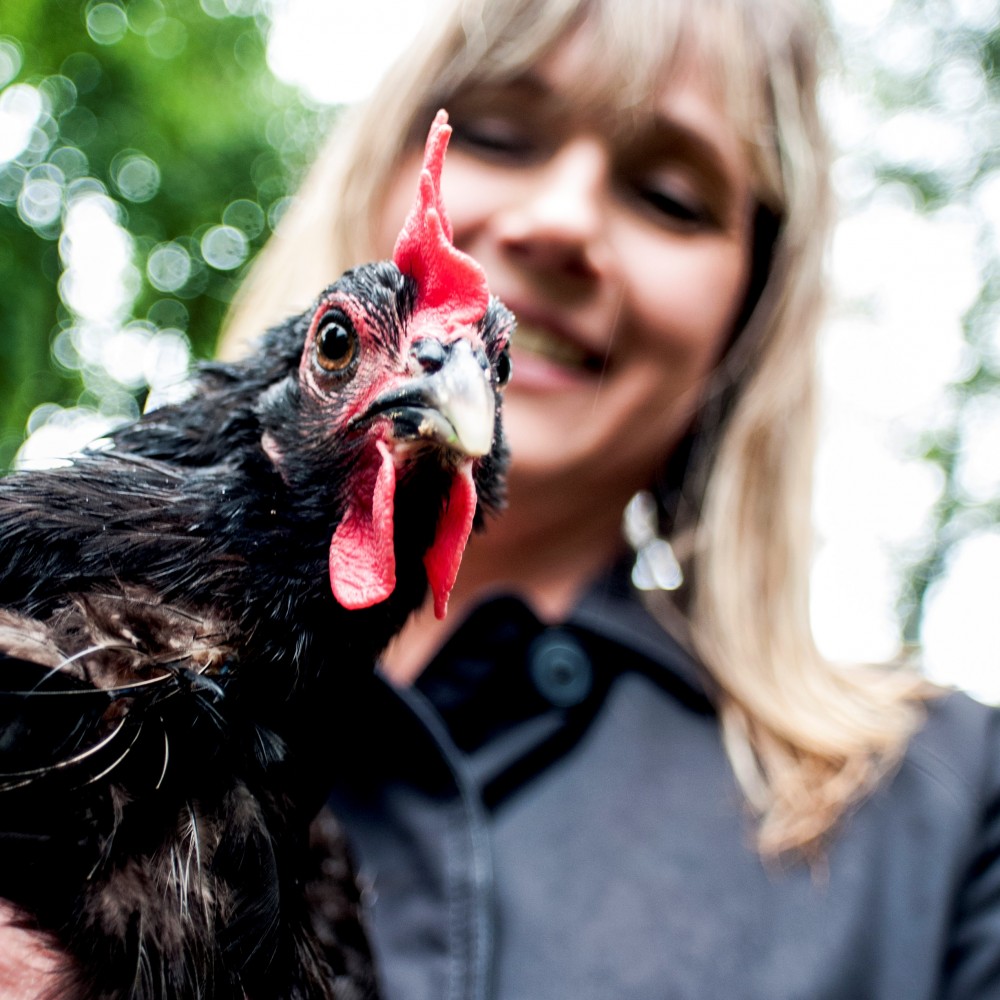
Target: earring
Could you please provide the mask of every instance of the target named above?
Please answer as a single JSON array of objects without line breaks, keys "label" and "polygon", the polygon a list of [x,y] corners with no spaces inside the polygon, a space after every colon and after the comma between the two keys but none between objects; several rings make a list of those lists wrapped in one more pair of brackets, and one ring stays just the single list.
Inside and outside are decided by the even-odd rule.
[{"label": "earring", "polygon": [[624,537],[636,554],[631,576],[634,586],[642,591],[677,590],[684,581],[683,573],[670,543],[658,534],[659,527],[656,501],[648,490],[641,490],[634,495],[625,508],[623,515],[622,528]]}]

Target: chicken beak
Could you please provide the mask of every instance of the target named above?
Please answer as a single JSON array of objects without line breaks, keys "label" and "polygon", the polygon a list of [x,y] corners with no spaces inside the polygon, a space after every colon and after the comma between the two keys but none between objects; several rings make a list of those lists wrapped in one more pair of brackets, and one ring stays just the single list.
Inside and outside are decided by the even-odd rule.
[{"label": "chicken beak", "polygon": [[392,436],[398,441],[426,440],[436,443],[462,455],[474,458],[489,454],[493,444],[496,406],[495,395],[488,370],[484,368],[468,340],[459,339],[444,346],[444,357],[434,368],[379,396],[365,416],[369,418],[383,414],[392,421]]}]

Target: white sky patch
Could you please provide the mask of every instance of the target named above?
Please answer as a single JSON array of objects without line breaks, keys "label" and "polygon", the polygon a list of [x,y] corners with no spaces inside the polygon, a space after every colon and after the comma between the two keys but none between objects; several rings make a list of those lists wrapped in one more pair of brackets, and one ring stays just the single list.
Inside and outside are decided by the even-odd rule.
[{"label": "white sky patch", "polygon": [[100,362],[105,371],[119,383],[129,388],[137,389],[145,384],[145,368],[144,357],[146,348],[152,337],[153,332],[151,325],[143,323],[131,323],[126,327],[110,331],[100,338]]},{"label": "white sky patch", "polygon": [[1000,594],[1000,529],[994,528],[966,537],[951,552],[947,574],[931,589],[922,635],[926,671],[934,679],[945,684],[962,686],[984,700],[1000,703],[1000,617],[997,613],[997,599]]},{"label": "white sky patch", "polygon": [[892,6],[894,0],[838,0],[837,5],[838,16],[852,26],[867,29],[875,28],[885,18]]},{"label": "white sky patch", "polygon": [[956,470],[957,483],[964,498],[974,503],[986,503],[1000,495],[1000,398],[993,396],[982,396],[971,401],[964,410],[960,424],[961,444]]},{"label": "white sky patch", "polygon": [[[969,356],[960,321],[980,288],[976,224],[965,214],[957,211],[922,217],[889,190],[865,211],[844,220],[835,237],[832,266],[838,306],[820,341],[825,406],[817,471],[815,515],[819,539],[813,582],[813,620],[820,646],[833,660],[882,660],[896,653],[899,635],[894,609],[904,566],[928,544],[932,510],[943,485],[937,468],[910,456],[921,431],[953,418],[950,384],[965,374]],[[938,637],[968,629],[968,618],[953,620],[956,603],[944,603],[936,610]],[[962,454],[970,479],[981,485],[997,455],[973,455],[971,448]],[[990,413],[969,429],[969,440],[991,432]],[[937,671],[944,670],[943,640],[938,640]]]},{"label": "white sky patch", "polygon": [[937,80],[937,87],[940,101],[952,109],[971,109],[987,99],[988,85],[981,66],[972,59],[956,58],[942,69]]},{"label": "white sky patch", "polygon": [[[133,262],[134,248],[130,234],[119,224],[120,207],[101,190],[90,189],[70,200],[66,209],[59,249],[64,269],[59,281],[60,296],[76,322],[64,332],[72,346],[72,353],[87,382],[88,372],[100,371],[102,377],[116,380],[122,387],[141,387],[149,342],[154,332],[149,324],[123,324],[130,313],[139,285],[139,275]],[[17,467],[37,468],[57,465],[123,421],[129,414],[123,411],[101,413],[88,406],[62,408],[50,405],[39,408],[28,422],[29,435],[14,459]]]},{"label": "white sky patch", "polygon": [[180,329],[166,328],[155,333],[146,344],[143,351],[143,370],[144,378],[150,389],[146,404],[147,410],[163,405],[182,402],[191,396],[191,386],[188,378],[192,361],[189,339]]},{"label": "white sky patch", "polygon": [[118,207],[109,197],[97,193],[88,193],[69,204],[59,249],[66,269],[60,280],[60,294],[65,304],[84,322],[110,323],[127,315],[135,294],[138,276],[132,262],[133,248],[131,237],[118,222]]},{"label": "white sky patch", "polygon": [[964,213],[940,213],[935,216],[919,216],[899,205],[877,203],[868,210],[842,222],[834,241],[833,270],[839,306],[823,335],[821,360],[831,424],[845,421],[851,413],[867,415],[873,433],[895,445],[950,417],[949,384],[967,375],[971,355],[962,332],[962,317],[974,301],[980,282],[977,246],[978,228]]},{"label": "white sky patch", "polygon": [[997,15],[995,0],[951,0],[951,6],[962,22],[971,28],[980,30],[995,28]]},{"label": "white sky patch", "polygon": [[965,122],[946,115],[943,111],[933,112],[922,109],[900,111],[880,127],[876,141],[877,151],[889,162],[904,165],[912,169],[926,171],[939,171],[957,179],[963,179],[972,162],[970,144]]},{"label": "white sky patch", "polygon": [[894,613],[894,604],[898,579],[889,555],[883,547],[873,544],[870,536],[846,535],[820,547],[813,565],[811,604],[814,634],[818,645],[826,656],[838,663],[880,662],[890,659],[899,651],[900,636]]},{"label": "white sky patch", "polygon": [[298,87],[315,101],[325,104],[353,103],[368,95],[394,59],[404,50],[421,28],[434,0],[274,0],[271,12],[272,26],[267,49],[268,64],[277,77]]},{"label": "white sky patch", "polygon": [[27,146],[31,139],[34,127],[43,110],[43,103],[41,95],[35,87],[27,84],[14,84],[0,92],[0,163],[8,162],[18,156]]},{"label": "white sky patch", "polygon": [[121,419],[107,416],[85,407],[62,408],[46,404],[44,412],[36,422],[38,426],[32,432],[19,450],[14,461],[15,467],[25,469],[39,469],[56,467],[68,464],[68,458],[121,423]]},{"label": "white sky patch", "polygon": [[993,244],[993,253],[1000,255],[1000,172],[986,179],[978,184],[974,193],[974,199],[975,205],[988,225],[990,238]]},{"label": "white sky patch", "polygon": [[[913,18],[906,22],[893,24],[891,30],[882,33],[879,40],[878,57],[881,64],[898,74],[917,76],[922,75],[935,56],[935,39],[930,25],[921,20]],[[844,5],[844,0],[839,0],[838,9]],[[876,25],[865,25],[867,29]]]},{"label": "white sky patch", "polygon": [[889,425],[849,403],[834,403],[835,393],[826,408],[816,472],[814,515],[819,543],[813,568],[811,612],[817,641],[824,653],[837,662],[878,661],[889,659],[898,652],[901,638],[895,612],[904,556],[919,552],[927,537],[930,515],[943,485],[938,469],[926,463],[900,457]]}]

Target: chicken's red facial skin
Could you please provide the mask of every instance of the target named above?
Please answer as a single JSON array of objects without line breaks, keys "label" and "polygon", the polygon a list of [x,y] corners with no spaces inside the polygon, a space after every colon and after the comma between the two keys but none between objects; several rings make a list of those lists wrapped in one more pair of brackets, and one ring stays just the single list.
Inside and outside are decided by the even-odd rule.
[{"label": "chicken's red facial skin", "polygon": [[[290,490],[321,494],[330,488],[310,479],[311,469],[343,466],[329,561],[330,583],[339,604],[356,610],[385,600],[396,586],[394,537],[397,481],[406,485],[410,464],[436,450],[441,471],[453,478],[444,484],[437,517],[427,518],[439,527],[425,559],[437,614],[443,615],[476,507],[476,480],[484,459],[502,446],[497,425],[502,362],[512,321],[500,303],[490,302],[476,325],[462,324],[434,325],[432,312],[422,308],[412,278],[400,278],[392,265],[383,264],[374,272],[382,283],[367,283],[359,292],[330,291],[313,311],[295,380],[287,379],[270,392],[265,409],[263,447]],[[470,420],[462,408],[452,414],[448,391],[463,388],[482,394],[484,418]],[[384,281],[401,281],[394,294],[388,294]],[[322,456],[335,442],[336,455]],[[310,455],[309,461],[294,460],[296,455]]]}]

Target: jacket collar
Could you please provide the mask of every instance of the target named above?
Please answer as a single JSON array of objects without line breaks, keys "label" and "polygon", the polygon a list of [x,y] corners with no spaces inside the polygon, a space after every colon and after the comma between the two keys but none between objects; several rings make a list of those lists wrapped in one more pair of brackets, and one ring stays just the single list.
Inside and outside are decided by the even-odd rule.
[{"label": "jacket collar", "polygon": [[672,681],[668,686],[673,687],[678,683],[687,688],[694,699],[707,702],[711,700],[712,685],[710,675],[688,648],[666,629],[648,608],[639,593],[631,583],[629,564],[622,562],[594,582],[568,616],[566,625],[612,642],[635,653],[645,661],[646,671],[653,674],[664,673],[668,676],[657,679]]},{"label": "jacket collar", "polygon": [[[450,724],[461,730],[463,719],[475,724],[468,735],[470,743],[482,739],[481,720],[492,716],[529,715],[538,710],[531,688],[524,679],[511,673],[510,664],[529,658],[533,643],[549,629],[518,596],[498,595],[479,604],[461,624],[415,684],[446,714],[455,711]],[[616,566],[590,586],[564,621],[550,630],[575,633],[606,678],[609,672],[641,671],[697,712],[713,713],[710,677],[694,656],[656,620],[632,585],[627,566]],[[458,743],[464,743],[462,732],[458,733]]]}]

